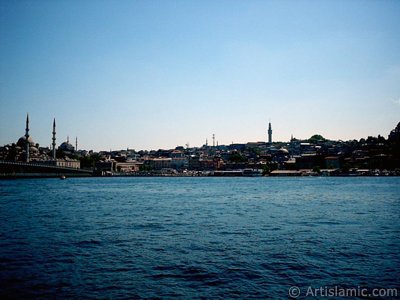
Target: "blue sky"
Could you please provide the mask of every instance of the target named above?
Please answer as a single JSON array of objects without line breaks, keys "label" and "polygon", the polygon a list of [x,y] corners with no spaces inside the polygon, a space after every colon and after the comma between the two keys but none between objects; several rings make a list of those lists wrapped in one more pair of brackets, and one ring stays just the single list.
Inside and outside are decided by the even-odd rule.
[{"label": "blue sky", "polygon": [[266,140],[268,121],[272,122],[274,140],[288,141],[290,137],[307,138],[316,132],[327,138],[345,140],[381,134],[386,137],[400,120],[400,1],[186,1],[4,1],[0,2],[0,145],[14,142],[24,134],[26,112],[30,114],[31,135],[41,146],[50,145],[53,117],[57,122],[57,143],[78,136],[79,148],[99,150],[134,148],[138,149],[172,148],[179,145],[201,146],[214,133],[220,144]]}]

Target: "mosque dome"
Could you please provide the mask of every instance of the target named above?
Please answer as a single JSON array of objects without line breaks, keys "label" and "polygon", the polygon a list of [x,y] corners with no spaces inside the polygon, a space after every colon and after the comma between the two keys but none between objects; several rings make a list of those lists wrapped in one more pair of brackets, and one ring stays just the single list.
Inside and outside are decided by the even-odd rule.
[{"label": "mosque dome", "polygon": [[287,154],[290,152],[288,150],[282,147],[282,148],[279,149],[279,152],[283,154]]},{"label": "mosque dome", "polygon": [[37,147],[35,146],[33,146],[29,148],[30,151],[36,153],[40,152],[39,151]]},{"label": "mosque dome", "polygon": [[65,152],[65,151],[69,152],[73,152],[75,150],[74,146],[67,141],[65,142],[64,142],[59,146],[59,150],[60,149]]},{"label": "mosque dome", "polygon": [[[20,137],[17,143],[17,146],[19,146],[24,148],[26,145],[26,138],[27,137],[23,136],[21,137]],[[29,145],[32,147],[36,145],[31,136],[29,136],[28,139]]]}]

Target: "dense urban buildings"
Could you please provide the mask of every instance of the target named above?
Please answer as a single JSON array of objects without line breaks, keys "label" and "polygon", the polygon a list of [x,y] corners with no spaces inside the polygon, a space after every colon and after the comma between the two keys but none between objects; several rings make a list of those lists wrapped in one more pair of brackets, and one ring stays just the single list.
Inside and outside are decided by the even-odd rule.
[{"label": "dense urban buildings", "polygon": [[242,144],[219,145],[215,143],[215,138],[213,134],[213,146],[206,144],[199,147],[188,147],[179,146],[174,149],[144,150],[137,151],[130,149],[115,151],[103,151],[97,152],[82,150],[78,150],[76,137],[74,147],[68,139],[56,148],[56,121],[53,119],[52,142],[52,147],[42,147],[33,141],[29,126],[29,117],[27,114],[25,133],[17,142],[0,147],[0,161],[7,162],[19,162],[68,168],[92,170],[97,175],[170,175],[193,176],[209,175],[222,176],[259,176],[263,175],[278,176],[323,175],[400,175],[400,122],[389,134],[387,139],[381,136],[357,140],[343,141],[333,141],[316,134],[306,140],[302,140],[292,137],[289,142],[273,142],[272,137],[272,124],[268,123],[267,142],[250,142]]}]

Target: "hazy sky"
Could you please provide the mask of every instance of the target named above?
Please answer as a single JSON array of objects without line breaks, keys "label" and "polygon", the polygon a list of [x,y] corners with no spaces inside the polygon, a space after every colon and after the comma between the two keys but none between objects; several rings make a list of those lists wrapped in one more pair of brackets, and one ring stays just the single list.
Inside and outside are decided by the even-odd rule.
[{"label": "hazy sky", "polygon": [[386,137],[400,120],[400,1],[238,1],[206,0],[114,1],[13,1],[0,1],[0,145],[15,142],[24,134],[26,112],[30,114],[31,136],[42,146],[50,145],[53,116],[57,122],[57,143],[78,136],[79,148],[90,150],[172,148],[179,145],[201,146],[215,134],[220,144],[267,140],[268,121],[272,122],[274,140],[289,141],[291,134],[298,138],[307,138],[316,132],[330,139],[352,139],[381,134]]}]

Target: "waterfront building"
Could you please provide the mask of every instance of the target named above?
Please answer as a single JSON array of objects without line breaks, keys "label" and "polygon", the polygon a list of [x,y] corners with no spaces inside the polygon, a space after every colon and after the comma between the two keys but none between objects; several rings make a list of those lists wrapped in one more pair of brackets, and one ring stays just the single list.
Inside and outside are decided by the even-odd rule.
[{"label": "waterfront building", "polygon": [[172,157],[171,160],[171,168],[176,169],[176,170],[188,168],[189,164],[189,162],[187,158],[185,157]]},{"label": "waterfront building", "polygon": [[138,172],[143,164],[142,162],[132,161],[127,161],[125,162],[116,162],[115,164],[115,168],[117,172],[122,173],[131,173]]},{"label": "waterfront building", "polygon": [[65,159],[47,160],[41,160],[33,161],[37,164],[45,165],[50,166],[63,167],[67,168],[80,169],[80,161],[78,160],[66,158]]},{"label": "waterfront building", "polygon": [[171,163],[172,159],[170,158],[163,157],[159,158],[154,158],[147,161],[146,162],[150,167],[150,168],[154,170],[169,169],[171,168]]},{"label": "waterfront building", "polygon": [[339,169],[341,166],[340,161],[340,157],[336,156],[327,156],[329,157],[325,157],[325,165],[327,169]]},{"label": "waterfront building", "polygon": [[322,156],[315,154],[302,154],[301,156],[297,157],[296,158],[296,168],[299,169],[312,169],[316,166],[320,166],[318,167],[324,166],[325,162],[324,158]]},{"label": "waterfront building", "polygon": [[97,172],[104,173],[109,172],[111,173],[116,171],[116,161],[114,160],[108,160],[106,161],[100,161],[96,163],[95,168]]},{"label": "waterfront building", "polygon": [[270,176],[302,176],[303,172],[298,170],[275,170],[270,173]]},{"label": "waterfront building", "polygon": [[198,155],[190,155],[189,158],[189,169],[192,170],[200,170],[200,156]]}]

